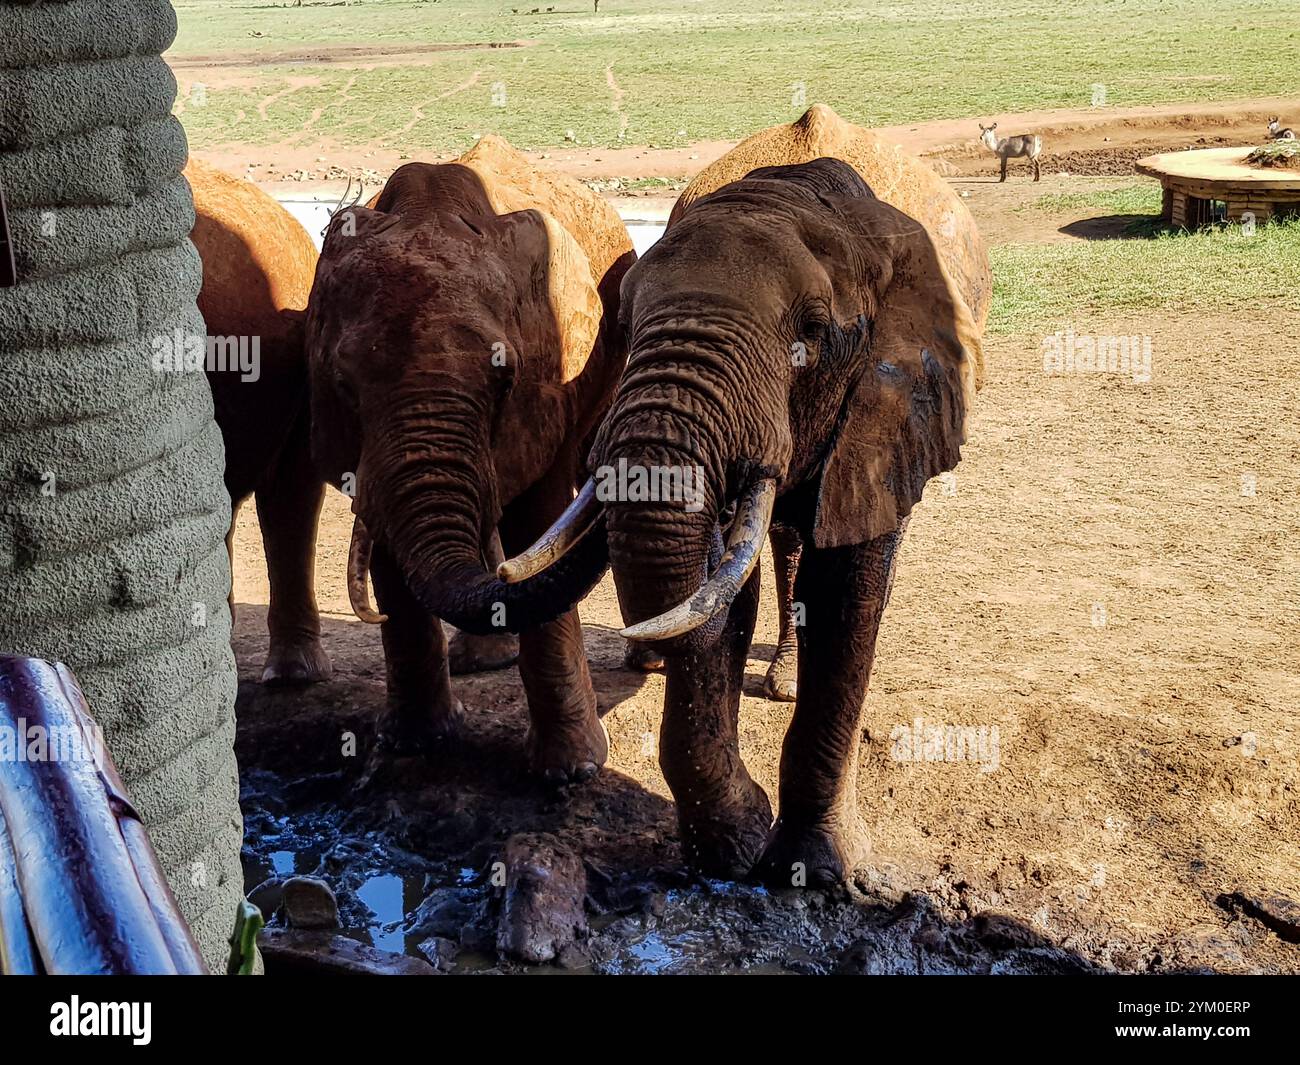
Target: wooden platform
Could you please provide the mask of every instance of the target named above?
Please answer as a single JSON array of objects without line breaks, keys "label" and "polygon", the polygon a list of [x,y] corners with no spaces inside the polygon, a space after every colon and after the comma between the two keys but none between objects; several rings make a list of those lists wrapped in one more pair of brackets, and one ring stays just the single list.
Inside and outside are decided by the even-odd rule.
[{"label": "wooden platform", "polygon": [[1277,215],[1300,212],[1300,171],[1251,166],[1243,162],[1253,147],[1234,147],[1174,152],[1145,157],[1134,164],[1139,173],[1157,178],[1163,186],[1162,216],[1170,225],[1191,228],[1213,221],[1215,201],[1225,204],[1228,219],[1239,222],[1249,215],[1259,224]]}]

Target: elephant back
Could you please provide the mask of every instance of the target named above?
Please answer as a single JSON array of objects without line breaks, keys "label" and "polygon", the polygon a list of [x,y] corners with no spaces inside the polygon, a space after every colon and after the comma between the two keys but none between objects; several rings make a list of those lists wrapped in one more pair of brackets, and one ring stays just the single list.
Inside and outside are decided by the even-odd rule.
[{"label": "elephant back", "polygon": [[978,329],[982,332],[988,314],[991,292],[991,275],[986,246],[970,213],[948,184],[921,160],[869,130],[846,121],[828,106],[815,105],[795,122],[771,127],[747,138],[695,176],[680,196],[669,219],[670,227],[693,202],[761,167],[804,163],[823,156],[839,159],[853,167],[879,198],[925,226],[946,269],[967,306]]},{"label": "elephant back", "polygon": [[633,245],[625,225],[615,209],[602,197],[581,183],[563,174],[537,166],[500,136],[487,135],[456,161],[475,171],[482,180],[495,211],[502,214],[535,208],[558,221],[575,240],[590,262],[593,278],[607,307],[611,299],[616,299],[618,283],[634,257]]},{"label": "elephant back", "polygon": [[196,219],[191,237],[203,261],[203,282],[198,302],[210,332],[216,335],[261,336],[265,341],[289,330],[283,312],[301,312],[306,308],[319,254],[306,230],[281,204],[250,182],[236,178],[210,165],[191,159],[183,172],[193,193]]}]

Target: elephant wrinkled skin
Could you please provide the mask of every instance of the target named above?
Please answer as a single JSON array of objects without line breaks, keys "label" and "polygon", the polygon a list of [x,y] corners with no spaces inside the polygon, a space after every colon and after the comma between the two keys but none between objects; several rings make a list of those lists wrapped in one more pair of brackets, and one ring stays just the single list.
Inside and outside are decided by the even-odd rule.
[{"label": "elephant wrinkled skin", "polygon": [[[612,466],[699,470],[704,480],[703,505],[621,500],[607,502],[602,513],[622,616],[667,659],[667,688],[660,748],[662,769],[676,800],[685,857],[698,871],[727,878],[752,873],[776,885],[839,883],[867,851],[854,797],[860,713],[902,534],[928,479],[957,465],[969,408],[982,373],[981,329],[987,310],[989,273],[982,243],[968,214],[927,169],[817,107],[797,123],[756,135],[709,170],[741,172],[714,190],[684,195],[663,238],[627,273],[619,309],[630,347],[627,369],[587,462],[594,479]],[[797,701],[781,758],[779,819],[739,757],[737,716],[759,589],[755,549],[770,524],[800,546],[793,598],[800,606]],[[854,166],[872,158],[885,161],[886,188],[914,214],[879,199]],[[784,165],[749,167],[772,145],[794,158]],[[847,159],[802,155],[837,148]]]},{"label": "elephant wrinkled skin", "polygon": [[[570,502],[586,442],[607,405],[625,361],[626,348],[614,324],[620,279],[635,256],[625,228],[613,209],[575,181],[536,168],[499,138],[486,138],[454,164],[408,163],[395,172],[371,207],[340,210],[327,233],[308,312],[313,456],[323,476],[347,490],[354,485],[355,533],[348,580],[359,615],[381,623],[388,678],[388,709],[380,730],[382,751],[419,752],[445,735],[463,710],[450,691],[446,643],[439,618],[475,635],[521,632],[518,657],[532,721],[528,745],[532,768],[553,780],[580,779],[594,773],[608,755],[574,606],[605,570],[603,534],[537,579],[506,586],[490,572],[496,532],[507,554],[527,546]],[[367,558],[380,613],[364,602]]]}]

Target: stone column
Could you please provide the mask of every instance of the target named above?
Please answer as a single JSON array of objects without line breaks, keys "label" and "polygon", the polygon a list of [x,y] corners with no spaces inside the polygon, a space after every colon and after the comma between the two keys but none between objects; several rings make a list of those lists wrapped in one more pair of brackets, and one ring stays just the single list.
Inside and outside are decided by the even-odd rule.
[{"label": "stone column", "polygon": [[167,0],[0,0],[0,171],[16,262],[17,285],[0,288],[0,651],[59,659],[74,669],[208,964],[221,971],[242,885],[239,857],[242,833],[233,750],[235,670],[229,643],[228,564],[224,543],[230,515],[222,478],[223,450],[204,373],[155,369],[181,337],[206,335],[196,304],[201,277],[199,258],[188,238],[194,219],[190,192],[180,173],[188,154],[183,130],[171,113],[176,81],[160,56],[176,34],[175,14]]}]

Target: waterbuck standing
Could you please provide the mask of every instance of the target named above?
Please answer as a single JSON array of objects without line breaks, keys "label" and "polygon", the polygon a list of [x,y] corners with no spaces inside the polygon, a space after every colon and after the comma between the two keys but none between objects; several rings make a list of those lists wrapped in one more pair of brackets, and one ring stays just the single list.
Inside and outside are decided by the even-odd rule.
[{"label": "waterbuck standing", "polygon": [[1041,137],[1037,135],[1018,135],[1005,138],[997,138],[996,132],[996,122],[987,128],[981,125],[981,143],[1000,157],[1000,182],[1005,182],[1007,175],[1007,163],[1010,158],[1024,157],[1029,160],[1033,168],[1033,181],[1040,181],[1040,172],[1038,160],[1042,145]]}]

